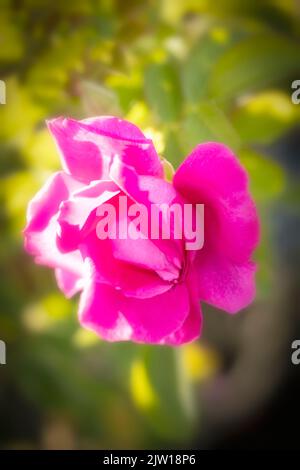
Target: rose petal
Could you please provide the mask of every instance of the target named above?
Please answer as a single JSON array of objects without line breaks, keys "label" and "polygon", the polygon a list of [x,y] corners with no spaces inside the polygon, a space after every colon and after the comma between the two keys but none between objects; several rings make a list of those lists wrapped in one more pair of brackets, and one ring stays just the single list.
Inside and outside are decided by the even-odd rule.
[{"label": "rose petal", "polygon": [[58,267],[80,276],[82,265],[82,258],[79,251],[74,251],[67,254],[61,253],[56,243],[57,223],[57,215],[59,207],[62,201],[68,198],[72,192],[82,187],[81,183],[63,172],[59,172],[50,177],[44,186],[35,196],[29,204],[27,214],[27,224],[24,231],[25,243],[25,248],[30,254],[34,256],[37,263],[56,268]]},{"label": "rose petal", "polygon": [[172,346],[178,346],[192,341],[197,339],[201,335],[202,325],[202,313],[199,300],[198,289],[198,285],[197,272],[191,269],[186,280],[186,285],[189,291],[190,307],[189,312],[184,323],[180,327],[180,328],[164,339],[163,343]]},{"label": "rose petal", "polygon": [[145,138],[141,132],[132,124],[117,118],[109,117],[98,117],[89,120],[77,121],[73,119],[61,118],[54,119],[47,122],[49,129],[53,136],[60,152],[64,169],[72,175],[81,180],[87,182],[94,180],[106,179],[113,158],[118,158],[128,164],[135,167],[139,174],[152,174],[162,177],[163,173],[162,166],[154,148],[151,140]]},{"label": "rose petal", "polygon": [[[60,227],[60,231],[57,242],[61,250],[65,252],[72,251],[79,248],[79,244],[83,242],[87,231],[83,229],[88,219],[91,219],[93,213],[100,205],[109,201],[115,196],[120,193],[120,189],[111,181],[101,181],[95,182],[72,194],[72,197],[61,203],[58,216],[58,223]],[[94,225],[90,227],[90,230],[96,230],[96,219]],[[93,218],[95,219],[95,214]]]},{"label": "rose petal", "polygon": [[201,336],[202,322],[202,314],[200,304],[197,300],[190,303],[190,309],[187,317],[183,324],[180,328],[170,335],[164,338],[163,343],[164,344],[172,346],[179,346],[195,340]]},{"label": "rose petal", "polygon": [[87,119],[80,121],[82,125],[102,136],[110,137],[116,141],[120,140],[124,142],[126,147],[122,146],[121,148],[126,150],[122,153],[121,161],[128,165],[133,166],[138,174],[157,176],[158,177],[163,178],[163,169],[162,164],[158,156],[151,140],[145,136],[137,126],[125,120],[111,116],[101,116]]},{"label": "rose petal", "polygon": [[[148,232],[145,234],[148,240],[160,250],[164,254],[166,259],[177,269],[182,269],[184,254],[184,239],[175,239],[173,229],[171,228],[169,239],[163,239],[160,234],[158,239],[152,238],[151,227],[154,222],[151,216],[152,207],[156,205],[158,208],[160,204],[169,207],[173,204],[178,204],[183,209],[183,201],[170,183],[161,179],[149,176],[138,175],[134,168],[128,166],[115,159],[110,170],[110,176],[115,183],[134,201],[138,204],[142,204],[147,209],[148,217]],[[165,216],[159,223],[161,229],[168,226],[168,219]],[[138,240],[142,244],[143,240]],[[124,243],[121,248],[125,246]]]},{"label": "rose petal", "polygon": [[188,199],[193,202],[204,203],[205,207],[204,212],[205,228],[204,247],[196,256],[195,266],[198,276],[199,295],[201,299],[217,307],[233,313],[249,304],[254,299],[255,285],[254,278],[255,266],[249,259],[258,241],[259,235],[258,219],[255,207],[248,191],[247,175],[232,152],[222,144],[214,143],[200,144],[178,169],[174,177],[174,186]]},{"label": "rose petal", "polygon": [[246,173],[232,152],[222,144],[214,143],[206,143],[198,146],[182,164],[176,172],[173,180],[175,188],[188,200],[197,203],[205,203],[205,238],[204,245],[213,245],[219,252],[224,254],[234,262],[242,262],[248,259],[256,245],[259,237],[258,219],[255,206],[248,191],[248,183]]},{"label": "rose petal", "polygon": [[[79,248],[84,258],[88,259],[97,273],[97,279],[121,289],[125,295],[144,297],[164,292],[172,287],[164,281],[171,281],[179,277],[179,269],[168,261],[167,257],[151,240],[145,239],[134,240],[130,238],[122,239],[99,239],[97,233],[97,216],[94,210],[107,200],[115,209],[117,217],[113,222],[118,237],[119,214],[118,203],[118,196],[120,191],[113,182],[102,181],[93,183],[89,186],[73,194],[71,198],[61,204],[58,219],[60,226],[60,233],[57,239],[57,245],[64,252]],[[123,194],[130,204],[130,200]]]},{"label": "rose petal", "polygon": [[233,263],[229,260],[215,253],[203,250],[199,254],[196,259],[194,268],[198,274],[199,282],[199,295],[202,300],[216,307],[224,310],[230,313],[235,313],[244,308],[252,302],[255,296],[255,277],[256,267],[255,263],[249,261],[239,265]]},{"label": "rose petal", "polygon": [[58,286],[63,293],[64,293],[67,298],[70,298],[81,290],[83,286],[83,281],[82,277],[73,272],[59,268],[55,268],[55,274]]},{"label": "rose petal", "polygon": [[[99,240],[94,232],[91,232],[80,247],[81,252],[83,257],[89,265],[94,277],[96,281],[110,285],[121,292],[124,296],[128,296],[140,298],[146,298],[163,293],[172,287],[168,279],[164,279],[159,273],[165,272],[174,279],[177,276],[168,271],[168,265],[162,253],[157,251],[149,252],[149,246],[142,245],[136,242],[145,241],[143,240],[137,240],[132,248],[128,240],[120,240],[120,244],[124,243],[127,249],[131,250],[127,257],[125,256],[126,250],[123,246],[123,259],[118,259],[115,255],[115,244],[116,240]],[[132,256],[132,249],[136,256]],[[137,256],[138,252],[142,256]]]},{"label": "rose petal", "polygon": [[152,343],[159,343],[163,341],[163,338],[179,328],[184,322],[189,310],[189,302],[187,288],[183,285],[179,285],[173,288],[164,294],[147,299],[137,299],[124,297],[116,290],[104,284],[96,283],[91,280],[88,287],[87,285],[83,292],[80,304],[79,318],[82,325],[93,330],[103,338],[109,341],[132,340],[139,342]]}]

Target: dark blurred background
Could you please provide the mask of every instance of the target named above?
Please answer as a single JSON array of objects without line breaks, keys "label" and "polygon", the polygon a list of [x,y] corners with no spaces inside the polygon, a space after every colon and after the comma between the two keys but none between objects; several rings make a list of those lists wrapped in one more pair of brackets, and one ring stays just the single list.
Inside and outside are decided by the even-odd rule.
[{"label": "dark blurred background", "polygon": [[[0,448],[41,448],[45,449],[130,448],[271,449],[300,448],[298,435],[300,380],[300,367],[291,363],[291,341],[300,338],[299,242],[300,238],[300,189],[299,184],[300,106],[292,102],[292,82],[300,78],[300,4],[295,0],[162,0],[158,1],[116,0],[73,0],[69,2],[55,2],[48,0],[2,0],[0,6],[0,79],[6,83],[6,104],[0,104],[0,337],[7,345],[7,365],[0,365]],[[233,317],[204,305],[204,331],[199,341],[177,349],[129,344],[108,344],[78,326],[76,312],[78,299],[67,301],[58,290],[51,271],[37,265],[24,253],[21,236],[28,201],[52,172],[59,168],[59,159],[45,127],[45,119],[59,115],[81,118],[103,114],[118,115],[137,124],[152,138],[160,154],[177,166],[197,143],[209,140],[221,141],[232,148],[249,171],[251,188],[259,209],[262,227],[262,240],[256,255],[259,268],[256,301],[245,311]]]}]

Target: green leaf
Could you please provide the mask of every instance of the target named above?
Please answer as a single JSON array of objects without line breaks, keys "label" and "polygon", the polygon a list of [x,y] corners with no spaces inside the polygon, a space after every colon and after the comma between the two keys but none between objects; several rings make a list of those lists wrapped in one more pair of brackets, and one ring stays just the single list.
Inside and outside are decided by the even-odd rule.
[{"label": "green leaf", "polygon": [[31,135],[34,127],[45,115],[45,110],[33,100],[31,95],[26,87],[13,77],[6,81],[6,105],[0,105],[0,120],[1,124],[0,129],[0,137],[8,142],[13,141],[18,146],[22,146],[24,139]]},{"label": "green leaf", "polygon": [[202,142],[209,141],[216,141],[221,142],[236,150],[240,147],[240,143],[238,135],[223,111],[212,101],[204,101],[199,104],[196,111],[189,113],[183,123],[183,139],[186,145],[187,151]]},{"label": "green leaf", "polygon": [[24,49],[25,41],[23,40],[22,33],[14,21],[13,16],[9,11],[5,11],[3,7],[2,8],[0,19],[0,62],[12,62],[17,61],[21,59],[24,53]]},{"label": "green leaf", "polygon": [[157,435],[171,441],[183,441],[188,440],[192,428],[191,415],[192,397],[187,393],[189,385],[186,378],[182,373],[180,362],[175,354],[173,349],[164,347],[146,347],[137,349],[138,357],[133,363],[133,375],[131,375],[131,387],[134,400],[137,406],[143,409],[144,414],[153,429]]},{"label": "green leaf", "polygon": [[139,75],[136,73],[128,76],[122,75],[111,75],[107,77],[105,83],[108,89],[112,90],[116,95],[120,106],[122,110],[125,114],[130,113],[132,108],[137,102],[141,104],[141,93],[142,84],[139,82],[141,81]]},{"label": "green leaf", "polygon": [[42,171],[51,170],[60,170],[60,163],[59,156],[57,150],[55,146],[54,140],[46,127],[45,127],[40,130],[37,130],[31,134],[23,147],[23,153],[22,153],[24,160],[29,167],[33,169],[37,169]]},{"label": "green leaf", "polygon": [[250,179],[250,188],[254,198],[257,202],[264,203],[269,202],[279,196],[283,192],[285,184],[285,176],[281,167],[276,163],[268,158],[261,155],[251,150],[244,150],[239,153],[239,160],[249,173]]},{"label": "green leaf", "polygon": [[166,143],[164,153],[165,158],[176,168],[177,167],[181,164],[185,156],[179,137],[180,130],[175,130],[171,129],[167,131],[166,132]]},{"label": "green leaf", "polygon": [[110,90],[96,83],[89,81],[83,81],[81,84],[81,98],[84,110],[87,116],[105,115],[111,115],[120,116],[121,112],[117,96]]},{"label": "green leaf", "polygon": [[285,191],[282,198],[281,197],[281,202],[287,206],[289,211],[292,211],[297,214],[300,214],[300,189],[299,180],[297,177],[296,179],[292,179],[289,181],[289,185],[285,189]]},{"label": "green leaf", "polygon": [[300,109],[292,104],[290,96],[280,91],[266,91],[250,97],[242,103],[242,105],[233,113],[232,121],[242,140],[246,143],[260,143],[267,144],[279,137],[298,121],[300,120]]},{"label": "green leaf", "polygon": [[274,273],[275,271],[272,242],[272,237],[270,233],[270,215],[268,211],[260,207],[260,218],[261,222],[260,229],[260,241],[258,246],[255,251],[254,259],[258,268],[256,277],[257,281],[257,297],[261,299],[267,299],[272,291],[272,286],[274,289]]},{"label": "green leaf", "polygon": [[4,210],[9,219],[9,229],[11,230],[10,237],[15,237],[20,240],[22,234],[22,230],[25,225],[25,219],[26,209],[28,202],[41,186],[48,175],[30,171],[20,171],[11,174],[2,180],[0,195],[4,200],[2,209]]},{"label": "green leaf", "polygon": [[172,24],[177,25],[180,20],[186,13],[193,12],[193,13],[199,11],[202,2],[199,2],[199,0],[184,0],[186,1],[178,0],[162,0],[160,7],[160,12],[163,19],[165,21]]},{"label": "green leaf", "polygon": [[299,46],[285,37],[269,33],[252,36],[236,44],[222,55],[215,65],[212,72],[210,80],[210,90],[211,96],[219,100],[224,101],[230,100],[245,93],[262,88],[269,85],[275,84],[288,77],[300,71],[299,58],[300,60],[300,54]]},{"label": "green leaf", "polygon": [[182,67],[182,82],[184,95],[187,101],[194,103],[206,97],[208,89],[210,76],[210,72],[214,64],[224,49],[227,41],[226,38],[222,43],[214,39],[213,34],[200,39],[196,46],[192,49],[188,58]]},{"label": "green leaf", "polygon": [[179,81],[177,74],[173,66],[167,63],[159,64],[154,63],[147,68],[145,74],[145,92],[146,98],[157,119],[167,122],[172,122],[179,118],[181,104],[181,93]]}]

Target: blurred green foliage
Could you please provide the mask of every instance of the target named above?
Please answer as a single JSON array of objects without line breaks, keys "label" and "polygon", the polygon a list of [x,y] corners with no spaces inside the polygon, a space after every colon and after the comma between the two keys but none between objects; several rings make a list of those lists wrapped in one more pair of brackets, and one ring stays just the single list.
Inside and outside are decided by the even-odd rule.
[{"label": "blurred green foliage", "polygon": [[[77,326],[75,302],[65,300],[58,291],[51,272],[35,265],[23,251],[21,230],[24,226],[27,203],[51,172],[59,167],[58,155],[43,122],[52,116],[65,115],[79,118],[104,114],[120,115],[136,123],[153,139],[159,152],[176,167],[196,144],[206,140],[221,141],[234,149],[249,172],[251,188],[262,215],[263,240],[257,255],[259,266],[259,296],[268,296],[273,259],[268,237],[269,208],[284,191],[286,179],[283,169],[266,155],[265,147],[300,122],[300,108],[291,104],[291,82],[300,74],[299,20],[294,2],[286,0],[245,1],[171,0],[152,1],[122,0],[73,0],[69,2],[55,2],[48,0],[2,0],[0,19],[0,79],[5,80],[7,89],[6,105],[0,105],[0,172],[1,176],[0,201],[1,244],[0,249],[0,338],[7,341],[9,367],[0,380],[12,381],[42,417],[39,442],[25,442],[20,445],[93,447],[112,448],[188,445],[199,413],[192,393],[195,384],[218,369],[218,361],[203,346],[193,345],[177,350],[122,344],[106,344]],[[4,432],[3,445],[17,445],[14,441],[6,443]]]}]

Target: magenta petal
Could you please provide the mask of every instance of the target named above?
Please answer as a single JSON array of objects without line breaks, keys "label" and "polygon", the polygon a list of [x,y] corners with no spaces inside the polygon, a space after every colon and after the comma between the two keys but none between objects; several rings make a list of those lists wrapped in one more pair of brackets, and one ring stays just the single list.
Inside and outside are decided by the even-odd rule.
[{"label": "magenta petal", "polygon": [[[83,257],[88,264],[93,277],[95,281],[109,285],[118,290],[125,296],[141,298],[146,298],[163,293],[170,289],[173,286],[157,273],[155,269],[168,272],[166,260],[161,253],[153,252],[149,252],[149,246],[144,248],[148,249],[148,257],[147,259],[145,250],[141,249],[141,259],[138,260],[138,264],[134,264],[134,257],[132,262],[128,262],[124,255],[124,259],[118,259],[115,255],[115,246],[116,240],[99,240],[94,232],[91,232],[85,241],[80,247]],[[135,252],[142,246],[136,243],[144,240],[138,240],[134,243],[138,246],[127,245],[130,240],[120,240],[120,245],[123,242]],[[150,269],[148,258],[150,258],[152,265]],[[147,266],[143,266],[143,259],[147,264]]]},{"label": "magenta petal", "polygon": [[106,284],[96,283],[90,280],[81,294],[79,309],[79,320],[82,326],[95,332],[102,338],[108,341],[124,341],[132,339],[132,329],[125,317],[119,310],[119,295],[117,291]]},{"label": "magenta petal", "polygon": [[198,285],[200,299],[229,312],[233,313],[246,306],[253,300],[255,291],[255,266],[249,259],[258,241],[259,235],[258,219],[255,207],[248,191],[247,175],[232,152],[226,147],[221,144],[214,143],[200,144],[179,168],[174,177],[174,185],[187,199],[195,203],[204,203],[205,236],[203,249],[198,252],[194,266],[198,276]]},{"label": "magenta petal", "polygon": [[109,176],[133,201],[145,204],[148,208],[152,202],[157,204],[161,203],[170,204],[174,202],[183,203],[183,200],[179,196],[172,184],[160,178],[150,175],[140,175],[133,166],[131,166],[123,162],[118,159],[114,159],[110,168]]},{"label": "magenta petal", "polygon": [[78,225],[81,229],[92,211],[102,204],[110,200],[111,198],[120,193],[120,189],[111,181],[101,181],[97,182],[94,182],[80,190],[73,193],[72,196],[61,204],[59,218],[71,225]]},{"label": "magenta petal", "polygon": [[112,154],[119,156],[122,162],[135,168],[138,174],[157,176],[163,178],[163,170],[162,165],[151,140],[145,137],[139,128],[133,124],[125,120],[111,116],[101,116],[87,119],[80,121],[81,125],[103,137],[106,136],[108,145],[113,145],[116,151]]},{"label": "magenta petal", "polygon": [[[152,205],[158,205],[162,204],[166,206],[170,206],[175,203],[183,206],[183,200],[171,184],[162,179],[150,176],[138,175],[134,168],[127,165],[123,164],[118,160],[114,160],[110,170],[110,176],[115,183],[128,195],[130,199],[134,201],[138,204],[143,204],[147,209],[149,216],[151,212]],[[149,218],[149,229],[147,235],[147,243],[151,242],[164,256],[176,269],[176,271],[182,267],[182,262],[184,254],[184,244],[182,239],[162,239],[162,236],[157,239],[152,237],[150,229],[153,218]],[[145,250],[145,256],[150,262],[151,258]],[[139,240],[142,246],[143,240]],[[161,228],[164,222],[160,223]],[[130,244],[130,239],[127,244]],[[124,243],[121,248],[125,246]]]},{"label": "magenta petal", "polygon": [[216,307],[224,310],[230,313],[235,313],[249,305],[253,300],[255,296],[255,277],[256,267],[255,263],[248,261],[240,265],[231,263],[228,259],[223,258],[219,255],[209,252],[202,251],[198,255],[195,263],[195,267],[199,280],[199,295],[200,299]]},{"label": "magenta petal", "polygon": [[164,338],[163,343],[164,344],[172,346],[179,346],[195,340],[201,336],[202,322],[202,316],[201,309],[199,301],[194,300],[190,304],[190,309],[187,317],[183,324],[180,328],[170,335]]},{"label": "magenta petal", "polygon": [[140,342],[155,343],[163,341],[163,338],[179,328],[184,323],[189,311],[189,297],[187,289],[184,284],[178,284],[163,294],[145,300],[135,299],[128,299],[122,298],[121,309],[133,329],[133,339]]},{"label": "magenta petal", "polygon": [[248,183],[246,173],[232,152],[222,144],[216,143],[206,143],[198,146],[182,164],[175,174],[173,180],[175,188],[188,200],[195,203],[205,203],[205,236],[204,247],[208,244],[235,262],[240,263],[249,258],[259,239],[259,230],[257,212],[248,190]]},{"label": "magenta petal", "polygon": [[102,174],[102,167],[101,154],[99,149],[93,138],[93,135],[81,128],[78,121],[72,119],[62,118],[57,118],[47,122],[48,127],[51,133],[54,138],[60,153],[62,162],[63,169],[68,173],[82,181],[89,182],[100,178]]},{"label": "magenta petal", "polygon": [[[57,242],[61,250],[65,252],[71,251],[78,248],[78,245],[83,241],[85,234],[82,229],[93,212],[102,204],[107,202],[116,195],[120,193],[120,189],[111,181],[101,181],[95,182],[72,194],[71,198],[61,203],[58,216],[58,223],[60,227],[60,231]],[[90,228],[96,230],[95,224]]]},{"label": "magenta petal", "polygon": [[[99,239],[96,231],[98,218],[93,211],[103,203],[108,202],[114,207],[118,218],[119,211],[118,206],[120,189],[111,181],[102,181],[94,183],[90,186],[73,194],[71,198],[61,204],[58,219],[60,231],[57,241],[59,248],[64,252],[71,251],[79,247],[84,256],[91,260],[102,281],[110,283],[114,279],[113,285],[121,286],[128,285],[128,275],[135,270],[138,278],[143,279],[144,275],[152,278],[151,285],[154,280],[156,288],[167,290],[166,284],[162,282],[160,287],[157,272],[161,276],[161,280],[167,280],[171,281],[178,278],[179,268],[170,262],[164,252],[149,239],[139,239],[135,240],[130,238],[120,239],[118,232],[118,223],[114,221],[115,232],[116,238],[103,240]],[[125,194],[120,195],[128,199],[128,207],[131,203]],[[134,281],[131,286],[142,285]]]},{"label": "magenta petal", "polygon": [[77,275],[81,275],[82,263],[82,258],[79,251],[74,251],[68,254],[61,253],[56,243],[57,223],[57,214],[61,202],[68,198],[72,191],[76,191],[82,187],[81,183],[63,172],[60,172],[55,174],[49,179],[41,190],[37,193],[28,206],[27,217],[27,224],[24,231],[25,243],[25,249],[34,256],[37,263],[46,265],[55,268],[61,268]]},{"label": "magenta petal", "polygon": [[247,190],[247,175],[230,149],[222,144],[214,142],[209,142],[198,145],[179,167],[174,176],[173,182],[175,187],[181,190],[184,190],[184,183],[188,183],[187,187],[185,192],[191,191],[191,196],[196,197],[199,191],[215,191],[223,199],[232,198],[234,194]]},{"label": "magenta petal", "polygon": [[83,186],[81,182],[68,175],[63,172],[57,172],[52,175],[29,203],[27,211],[27,225],[24,232],[36,231],[40,231],[46,227],[50,220],[58,211],[60,204],[68,198],[72,192],[74,192],[82,188]]},{"label": "magenta petal", "polygon": [[68,299],[77,293],[82,289],[83,283],[82,277],[75,273],[61,268],[55,268],[55,274],[58,286]]},{"label": "magenta petal", "polygon": [[128,141],[145,141],[145,137],[141,130],[136,126],[130,122],[113,116],[100,116],[91,118],[83,119],[80,123],[87,128],[88,128],[97,134],[104,135],[116,139]]},{"label": "magenta petal", "polygon": [[154,271],[163,279],[167,281],[173,281],[179,278],[180,272],[180,268],[178,267],[169,260],[165,253],[158,248],[150,239],[141,239],[135,240],[128,238],[124,240],[114,240],[111,242],[113,258],[128,263],[134,266],[149,270]]},{"label": "magenta petal", "polygon": [[65,170],[82,181],[89,182],[93,180],[106,179],[112,159],[116,157],[128,164],[135,167],[139,174],[153,174],[160,177],[163,175],[162,166],[154,148],[151,140],[145,138],[143,135],[134,125],[120,119],[111,117],[98,117],[92,119],[77,121],[73,119],[61,118],[53,119],[47,123],[50,131],[56,142],[61,154],[63,166]]},{"label": "magenta petal", "polygon": [[184,322],[189,310],[189,302],[187,289],[184,285],[176,286],[164,294],[147,299],[138,299],[125,297],[113,288],[103,284],[91,282],[84,290],[81,298],[79,316],[82,325],[93,330],[105,339],[110,341],[131,340],[148,343],[161,343],[166,335],[170,335],[173,331],[178,329]]},{"label": "magenta petal", "polygon": [[163,343],[169,345],[174,346],[178,346],[192,341],[198,339],[201,334],[202,326],[202,313],[199,300],[197,273],[195,270],[190,271],[186,280],[186,285],[189,291],[190,305],[189,312],[184,322],[180,327],[180,328],[167,337],[165,337]]}]

